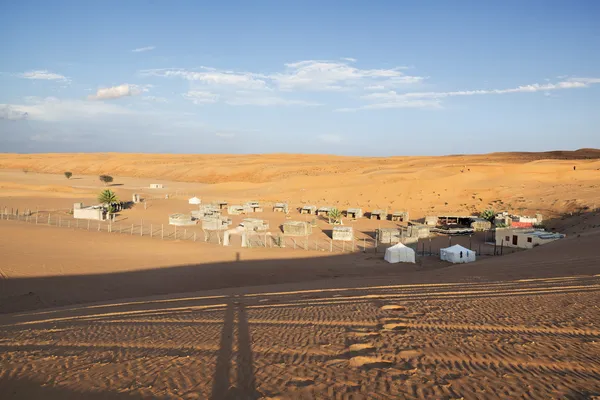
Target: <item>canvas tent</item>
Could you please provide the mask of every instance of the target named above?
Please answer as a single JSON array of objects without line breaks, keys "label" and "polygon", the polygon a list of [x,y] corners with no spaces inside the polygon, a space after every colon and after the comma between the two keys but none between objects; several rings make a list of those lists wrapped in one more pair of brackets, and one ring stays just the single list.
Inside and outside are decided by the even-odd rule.
[{"label": "canvas tent", "polygon": [[193,197],[188,200],[188,203],[193,205],[197,205],[201,204],[201,199],[197,197]]},{"label": "canvas tent", "polygon": [[453,263],[465,263],[474,262],[476,259],[476,252],[463,247],[458,244],[447,248],[440,249],[440,259],[446,261]]},{"label": "canvas tent", "polygon": [[400,243],[388,248],[385,253],[384,259],[389,263],[397,263],[401,262],[410,263],[415,263],[415,251],[401,243]]}]

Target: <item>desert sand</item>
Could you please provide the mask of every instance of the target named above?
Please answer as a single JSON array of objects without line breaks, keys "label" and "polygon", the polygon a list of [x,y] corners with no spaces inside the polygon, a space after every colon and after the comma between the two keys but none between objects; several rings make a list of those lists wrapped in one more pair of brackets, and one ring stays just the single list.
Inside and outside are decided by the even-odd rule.
[{"label": "desert sand", "polygon": [[[502,256],[483,256],[474,264],[450,266],[426,255],[414,265],[384,264],[382,252],[333,253],[317,250],[224,247],[214,244],[67,228],[0,220],[0,398],[34,398],[294,399],[298,398],[373,399],[593,398],[600,395],[600,212],[600,151],[586,150],[574,152],[518,153],[471,156],[370,158],[291,155],[225,156],[88,154],[0,155],[0,207],[37,210],[63,217],[76,200],[92,204],[102,186],[96,175],[107,172],[116,178],[112,190],[127,201],[134,192],[155,200],[124,211],[116,223],[125,226],[139,220],[156,225],[165,224],[168,213],[190,211],[187,196],[198,195],[205,203],[214,200],[275,202],[287,201],[295,208],[305,203],[408,210],[414,219],[441,212],[465,214],[492,206],[498,210],[545,214],[547,225],[567,234],[567,238],[527,251],[508,251]],[[363,234],[387,222],[360,220],[353,225]],[[268,211],[263,214],[276,227],[284,218]],[[146,188],[153,182],[164,183],[165,189],[153,191]],[[317,243],[325,228],[322,223],[311,238]],[[435,249],[445,245],[447,238],[433,239]],[[61,175],[66,169],[75,173],[70,181]]]}]

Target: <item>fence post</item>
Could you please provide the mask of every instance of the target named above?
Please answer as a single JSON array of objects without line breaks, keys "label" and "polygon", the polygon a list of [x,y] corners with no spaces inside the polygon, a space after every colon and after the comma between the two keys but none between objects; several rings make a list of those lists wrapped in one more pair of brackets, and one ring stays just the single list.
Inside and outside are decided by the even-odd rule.
[{"label": "fence post", "polygon": [[101,223],[102,222],[98,221],[98,232],[100,232],[101,228]]},{"label": "fence post", "polygon": [[153,224],[151,224],[150,236],[152,239],[153,235]]},{"label": "fence post", "polygon": [[196,242],[196,232],[194,232],[193,241]]},{"label": "fence post", "polygon": [[87,225],[87,229],[89,232],[90,228],[90,220],[88,220]]},{"label": "fence post", "polygon": [[38,224],[38,219],[39,207],[37,210],[36,208],[36,212],[35,223]]},{"label": "fence post", "polygon": [[184,233],[183,238],[185,241],[187,234],[187,229],[184,229]]},{"label": "fence post", "polygon": [[50,225],[51,215],[49,212],[48,217],[48,225]]},{"label": "fence post", "polygon": [[296,249],[296,244],[295,239],[292,238],[293,244],[294,242],[294,247],[292,248]]},{"label": "fence post", "polygon": [[130,235],[133,235],[133,225],[132,223],[131,228]]},{"label": "fence post", "polygon": [[143,236],[143,220],[141,220],[140,231],[140,236]]},{"label": "fence post", "polygon": [[431,241],[431,237],[429,240],[429,256],[433,255],[432,254]]}]

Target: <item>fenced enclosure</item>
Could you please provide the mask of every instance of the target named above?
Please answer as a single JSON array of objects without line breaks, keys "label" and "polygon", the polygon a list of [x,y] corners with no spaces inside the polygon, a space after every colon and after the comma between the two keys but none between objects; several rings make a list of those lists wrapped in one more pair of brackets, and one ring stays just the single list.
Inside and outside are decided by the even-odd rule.
[{"label": "fenced enclosure", "polygon": [[[142,220],[131,223],[107,220],[103,221],[76,219],[70,214],[71,210],[26,210],[0,208],[0,220],[11,220],[34,224],[51,226],[62,228],[153,238],[158,240],[185,241],[210,243],[222,246],[224,238],[224,230],[203,230],[197,225],[188,227],[146,223]],[[362,237],[353,236],[353,241],[340,241],[327,238],[316,238],[309,236],[286,236],[280,233],[246,232],[246,248],[273,248],[342,253],[362,252],[369,253],[383,253],[394,244],[380,244],[378,239],[362,232],[355,232]],[[438,257],[440,248],[458,244],[477,252],[478,256],[490,256],[506,254],[521,250],[512,248],[497,246],[481,240],[474,241],[471,236],[449,237],[440,236],[427,239],[423,239],[406,245],[416,251],[416,256],[425,257],[429,256]],[[242,235],[232,234],[230,240],[230,247],[242,247]],[[485,238],[493,236],[486,233]]]}]

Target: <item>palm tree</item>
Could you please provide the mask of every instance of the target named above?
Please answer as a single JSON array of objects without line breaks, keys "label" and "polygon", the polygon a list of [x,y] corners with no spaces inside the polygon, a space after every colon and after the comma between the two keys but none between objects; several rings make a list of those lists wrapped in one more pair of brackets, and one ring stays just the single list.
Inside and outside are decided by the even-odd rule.
[{"label": "palm tree", "polygon": [[106,189],[101,192],[98,197],[98,201],[103,204],[106,205],[110,220],[110,214],[114,211],[113,208],[112,204],[118,202],[118,198],[116,194],[112,191],[110,189]]},{"label": "palm tree", "polygon": [[339,209],[335,208],[331,208],[328,213],[329,223],[332,224],[340,224],[342,219],[342,213]]},{"label": "palm tree", "polygon": [[492,209],[487,209],[480,213],[480,217],[491,222],[493,222],[493,221],[495,217],[495,211]]}]

